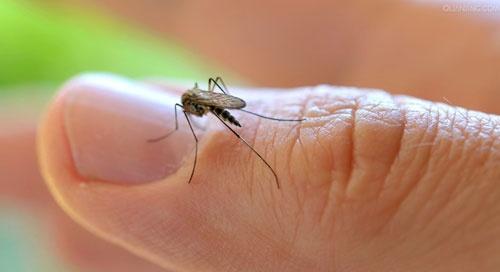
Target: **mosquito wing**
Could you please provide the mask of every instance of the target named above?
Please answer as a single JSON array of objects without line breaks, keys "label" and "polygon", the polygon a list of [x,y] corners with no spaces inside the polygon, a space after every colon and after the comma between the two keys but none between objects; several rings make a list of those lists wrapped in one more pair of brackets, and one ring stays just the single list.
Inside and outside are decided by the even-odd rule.
[{"label": "mosquito wing", "polygon": [[211,92],[198,90],[193,97],[193,102],[203,105],[229,109],[240,109],[245,107],[246,105],[245,101],[237,97],[231,95],[220,93]]}]

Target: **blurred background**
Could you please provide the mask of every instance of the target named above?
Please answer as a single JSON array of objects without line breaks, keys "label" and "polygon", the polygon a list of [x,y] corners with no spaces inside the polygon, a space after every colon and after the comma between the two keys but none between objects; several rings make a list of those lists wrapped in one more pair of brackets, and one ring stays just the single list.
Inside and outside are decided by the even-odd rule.
[{"label": "blurred background", "polygon": [[163,271],[157,267],[95,237],[78,226],[65,216],[52,200],[38,172],[35,150],[36,123],[46,103],[64,81],[79,73],[90,71],[112,72],[139,79],[162,78],[173,80],[205,82],[209,76],[222,76],[229,85],[241,84],[259,86],[286,87],[325,84],[343,85],[383,89],[395,94],[406,94],[496,114],[500,113],[500,3],[496,1],[351,1],[319,0],[314,2],[277,0],[267,1],[202,0],[194,1],[170,0],[161,1],[99,0],[0,0],[0,271]]}]

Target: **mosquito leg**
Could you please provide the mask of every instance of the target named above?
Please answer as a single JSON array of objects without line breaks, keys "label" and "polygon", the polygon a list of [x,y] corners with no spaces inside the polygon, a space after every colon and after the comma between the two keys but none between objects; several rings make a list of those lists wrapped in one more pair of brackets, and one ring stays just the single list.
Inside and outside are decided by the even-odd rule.
[{"label": "mosquito leg", "polygon": [[[208,91],[214,91],[216,85],[224,94],[229,94],[229,92],[227,89],[227,87],[223,81],[221,77],[216,77],[215,81],[213,78],[209,78],[208,87]],[[223,89],[221,86],[221,85],[224,87]],[[218,83],[219,81],[220,83],[220,84]]]},{"label": "mosquito leg", "polygon": [[289,119],[275,118],[266,116],[252,112],[247,110],[241,109],[236,109],[253,115],[254,115],[262,118],[277,121],[297,121],[295,122],[305,121],[306,119],[307,118],[299,119]]},{"label": "mosquito leg", "polygon": [[218,115],[214,114],[230,131],[246,145],[260,158],[271,171],[273,173],[276,183],[278,189],[280,189],[280,184],[276,173],[266,160],[247,142],[234,130],[220,117]]},{"label": "mosquito leg", "polygon": [[180,104],[176,103],[174,107],[175,117],[175,129],[160,137],[152,139],[150,139],[147,141],[151,143],[153,142],[157,142],[162,140],[166,138],[172,134],[174,132],[178,130],[178,120],[177,111],[177,107],[183,108],[184,107]]},{"label": "mosquito leg", "polygon": [[[229,93],[228,89],[226,85],[222,79],[221,77],[217,77],[215,80],[215,82],[219,82],[224,88],[225,92],[223,91],[224,93],[229,94]],[[218,85],[221,90],[223,89]]]},{"label": "mosquito leg", "polygon": [[214,79],[210,77],[208,80],[208,90],[209,92],[213,92],[214,90],[215,85],[213,84],[214,80]]},{"label": "mosquito leg", "polygon": [[196,166],[197,161],[198,145],[198,139],[194,131],[190,120],[186,112],[184,110],[183,112],[185,116],[192,133],[195,140],[195,156],[193,166],[190,177],[188,183],[188,184],[191,183],[194,173]]}]

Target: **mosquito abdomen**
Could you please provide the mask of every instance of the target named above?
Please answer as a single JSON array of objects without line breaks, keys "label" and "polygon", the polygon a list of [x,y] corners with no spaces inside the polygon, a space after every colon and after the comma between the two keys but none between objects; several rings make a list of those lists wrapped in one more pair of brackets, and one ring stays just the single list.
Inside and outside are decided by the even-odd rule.
[{"label": "mosquito abdomen", "polygon": [[231,113],[223,108],[213,107],[212,112],[217,115],[221,117],[222,119],[227,121],[236,126],[241,127],[241,125],[235,117],[231,115]]}]

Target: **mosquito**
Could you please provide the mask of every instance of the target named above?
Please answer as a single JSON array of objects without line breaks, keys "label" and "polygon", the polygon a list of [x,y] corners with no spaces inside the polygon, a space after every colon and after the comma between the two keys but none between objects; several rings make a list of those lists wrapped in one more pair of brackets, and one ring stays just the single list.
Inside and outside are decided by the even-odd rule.
[{"label": "mosquito", "polygon": [[[227,109],[238,110],[266,119],[276,121],[285,121],[300,122],[306,119],[286,119],[269,117],[262,115],[243,109],[246,107],[246,103],[243,99],[230,95],[224,82],[221,77],[208,78],[208,90],[201,90],[196,82],[194,87],[185,91],[181,98],[181,104],[176,103],[174,107],[175,117],[175,129],[160,137],[148,140],[150,143],[160,141],[168,137],[173,133],[179,129],[177,111],[180,107],[187,121],[195,141],[195,157],[188,184],[192,181],[197,163],[198,143],[198,138],[195,133],[190,119],[190,115],[201,117],[210,113],[220,120],[224,125],[228,129],[250,149],[267,166],[274,176],[277,187],[280,189],[280,185],[277,174],[267,161],[244,139],[230,126],[242,127],[239,122]],[[215,92],[216,87],[223,93]]]}]

